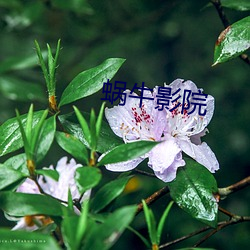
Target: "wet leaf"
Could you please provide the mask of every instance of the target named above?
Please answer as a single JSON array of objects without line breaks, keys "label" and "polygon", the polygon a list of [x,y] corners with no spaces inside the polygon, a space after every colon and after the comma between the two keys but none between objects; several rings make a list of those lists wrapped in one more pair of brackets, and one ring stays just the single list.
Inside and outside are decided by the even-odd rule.
[{"label": "wet leaf", "polygon": [[219,36],[215,46],[214,57],[214,62],[213,66],[219,63],[225,62],[240,55],[250,47],[250,16],[249,16],[233,24],[225,29]]},{"label": "wet leaf", "polygon": [[218,205],[213,195],[218,191],[217,185],[216,181],[211,173],[204,167],[198,163],[193,160],[189,159],[185,159],[186,163],[186,167],[179,168],[176,179],[168,184],[169,186],[171,196],[178,205],[182,209],[198,220],[199,220],[212,227],[216,227],[217,223]]},{"label": "wet leaf", "polygon": [[[23,143],[20,131],[18,122],[16,117],[8,120],[0,126],[0,156],[2,156],[6,154],[14,151],[22,147]],[[37,111],[39,112],[34,112],[33,121],[33,127],[37,124],[40,119],[41,118],[44,111]],[[22,123],[25,124],[27,118],[27,114],[20,116]]]}]

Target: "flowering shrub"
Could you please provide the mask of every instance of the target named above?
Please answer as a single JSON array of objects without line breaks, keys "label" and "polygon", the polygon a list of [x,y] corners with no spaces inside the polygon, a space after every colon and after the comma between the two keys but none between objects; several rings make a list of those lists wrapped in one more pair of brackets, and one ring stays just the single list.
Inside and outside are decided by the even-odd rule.
[{"label": "flowering shrub", "polygon": [[[59,40],[54,54],[48,44],[46,53],[41,50],[39,44],[35,41],[37,55],[45,80],[47,92],[47,108],[38,112],[32,103],[27,113],[22,114],[16,109],[16,116],[4,122],[0,127],[0,155],[1,159],[0,184],[0,207],[8,221],[17,221],[13,228],[0,228],[0,249],[64,249],[103,250],[112,248],[126,229],[140,239],[147,249],[155,250],[169,246],[208,230],[212,230],[193,246],[197,247],[215,233],[227,226],[241,222],[250,221],[250,217],[235,215],[219,206],[220,201],[232,193],[249,185],[250,181],[248,177],[226,188],[218,188],[214,174],[220,167],[214,152],[204,140],[215,109],[215,98],[196,86],[191,80],[176,79],[171,84],[159,84],[145,93],[126,90],[121,94],[130,96],[125,105],[124,100],[110,108],[102,104],[98,113],[92,109],[90,113],[80,111],[75,105],[70,113],[64,113],[63,107],[100,91],[104,83],[112,79],[126,60],[121,58],[110,58],[97,66],[80,73],[66,86],[59,100],[56,89],[56,73],[61,45]],[[250,64],[247,55],[243,54],[249,47],[249,17],[246,17],[223,30],[216,43],[214,57],[214,65],[230,60],[237,56],[241,57],[246,63]],[[193,218],[207,226],[171,242],[163,243],[165,223],[174,203]],[[124,204],[121,198],[141,185],[147,186],[152,178],[163,187],[145,199],[139,196],[137,204]],[[53,152],[54,142],[62,149],[67,156],[57,160],[57,166],[42,167],[42,162],[46,157],[48,152]],[[163,196],[169,196],[164,202],[164,209],[158,223],[150,205]],[[164,88],[172,90],[178,96],[165,107],[159,99],[159,94]],[[143,211],[149,235],[142,234],[136,227],[136,216]],[[222,19],[226,25],[220,1],[211,1],[219,12]],[[107,172],[104,168],[119,173],[111,180],[106,177]],[[230,220],[217,222],[219,211],[228,216]],[[144,175],[148,182],[143,184],[137,179],[139,175]],[[78,8],[76,3],[70,7],[74,10]],[[58,1],[57,8],[65,8]],[[225,4],[236,6],[230,0]],[[249,5],[243,2],[243,7],[249,9]],[[39,90],[35,89],[32,93],[39,95]],[[144,170],[143,161],[149,167]],[[146,100],[140,99],[143,94]],[[181,104],[179,97],[184,98]]]}]

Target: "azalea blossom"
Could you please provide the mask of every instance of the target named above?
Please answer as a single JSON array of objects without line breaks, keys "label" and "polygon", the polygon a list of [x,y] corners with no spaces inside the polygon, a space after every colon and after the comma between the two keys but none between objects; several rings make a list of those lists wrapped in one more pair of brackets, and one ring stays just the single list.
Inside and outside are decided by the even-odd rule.
[{"label": "azalea blossom", "polygon": [[[170,87],[173,93],[178,93],[176,101],[170,102],[169,107],[157,110],[157,92],[159,87],[155,87],[152,93],[147,90],[143,92],[143,96],[149,99],[143,99],[143,103],[140,108],[140,101],[136,93],[131,94],[129,90],[123,91],[128,96],[125,106],[117,106],[105,109],[105,114],[111,128],[115,134],[123,139],[125,143],[141,140],[161,141],[150,152],[136,159],[115,164],[107,164],[106,169],[113,171],[127,171],[133,169],[146,158],[149,158],[148,165],[154,172],[157,177],[165,182],[169,182],[175,179],[178,167],[186,166],[182,156],[182,151],[204,166],[212,173],[219,169],[219,164],[214,154],[210,148],[205,142],[201,142],[201,137],[205,135],[209,123],[212,117],[214,110],[214,98],[210,95],[206,95],[205,101],[197,101],[191,94],[188,99],[181,103],[182,98],[185,96],[184,91],[203,95],[202,89],[198,89],[192,81],[185,81],[181,79],[177,79],[168,86],[164,87]],[[189,104],[196,101],[197,105]]]},{"label": "azalea blossom", "polygon": [[[56,170],[59,175],[58,181],[46,176],[40,176],[38,179],[38,183],[45,193],[63,201],[67,202],[68,198],[68,190],[70,190],[73,199],[77,199],[81,196],[77,188],[76,183],[74,179],[75,172],[78,167],[81,167],[81,165],[76,163],[74,159],[70,159],[69,163],[67,157],[64,157],[59,160],[55,169],[52,165],[48,168],[43,168],[45,169]],[[50,223],[53,221],[49,217],[43,216],[25,216],[20,219],[17,224],[12,230],[22,230],[33,231],[38,229],[38,225],[42,226]],[[17,189],[16,191],[22,193],[41,194],[35,182],[28,177]],[[90,189],[84,193],[80,203],[89,198],[90,194]]]}]

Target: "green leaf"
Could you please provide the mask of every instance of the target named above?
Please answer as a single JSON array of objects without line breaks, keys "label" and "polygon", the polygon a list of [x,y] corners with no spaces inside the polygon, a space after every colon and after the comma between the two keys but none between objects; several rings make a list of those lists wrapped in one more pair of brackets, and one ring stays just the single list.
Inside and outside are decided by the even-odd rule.
[{"label": "green leaf", "polygon": [[148,233],[149,233],[151,244],[157,244],[157,240],[156,227],[156,223],[154,215],[151,209],[149,209],[145,201],[143,200],[142,199],[143,208],[146,221],[148,229]]},{"label": "green leaf", "polygon": [[103,157],[97,165],[99,166],[109,164],[126,161],[134,159],[143,155],[150,151],[152,148],[158,144],[158,142],[150,141],[135,141],[137,142],[133,142],[125,144],[120,145],[116,147],[110,151],[105,155]]},{"label": "green leaf", "polygon": [[104,102],[101,107],[97,118],[96,125],[96,135],[97,141],[98,141],[101,129],[103,117],[104,110],[105,104]]},{"label": "green leaf", "polygon": [[59,173],[55,170],[49,169],[40,169],[36,170],[36,172],[37,174],[49,177],[54,180],[57,181],[58,181],[59,177]]},{"label": "green leaf", "polygon": [[53,142],[55,136],[56,126],[56,117],[54,116],[44,121],[44,122],[41,133],[39,139],[37,151],[37,161],[39,162],[45,157],[51,146]]},{"label": "green leaf", "polygon": [[43,195],[12,192],[1,192],[0,195],[0,208],[7,213],[12,216],[38,215],[41,214],[53,216],[62,216],[63,214],[63,210],[67,208],[64,206],[59,202],[51,197]]},{"label": "green leaf", "polygon": [[75,137],[74,136],[67,133],[61,132],[56,132],[56,139],[61,148],[63,149],[70,154],[76,159],[83,164],[89,165],[88,164],[89,162],[88,157],[88,153],[86,148],[84,144]]},{"label": "green leaf", "polygon": [[91,109],[90,118],[90,124],[89,128],[90,127],[91,143],[91,149],[95,151],[96,149],[97,138],[96,137],[96,116],[94,110],[95,109]]},{"label": "green leaf", "polygon": [[92,140],[90,130],[88,124],[86,120],[79,110],[78,109],[77,107],[73,106],[74,109],[78,120],[81,126],[82,131],[87,142],[90,147],[91,145],[91,138]]},{"label": "green leaf", "polygon": [[172,200],[168,205],[163,214],[158,225],[157,232],[157,244],[160,244],[160,240],[161,238],[162,232],[165,222],[166,219],[172,206],[174,202]]},{"label": "green leaf", "polygon": [[13,77],[2,76],[1,78],[0,76],[0,93],[10,100],[21,101],[26,101],[24,102],[31,101],[38,101],[42,102],[46,100],[43,89],[40,85],[17,79]]},{"label": "green leaf", "polygon": [[134,217],[137,207],[135,206],[126,206],[117,210],[108,216],[108,217],[104,222],[104,223],[95,227],[92,227],[92,229],[89,234],[86,240],[86,243],[83,248],[84,250],[95,249],[100,249],[105,250],[111,248],[129,224],[130,224]]},{"label": "green leaf", "polygon": [[26,176],[19,171],[16,170],[9,167],[5,165],[0,164],[0,190],[1,190],[10,185],[14,183],[19,180],[21,180],[20,181],[26,177]]},{"label": "green leaf", "polygon": [[62,106],[93,94],[100,90],[103,86],[103,83],[114,76],[123,63],[124,63],[125,59],[117,58],[111,58],[106,60],[100,65],[90,69],[82,72],[75,77],[69,84],[63,92],[59,106]]},{"label": "green leaf", "polygon": [[65,217],[63,221],[62,222],[62,233],[65,245],[66,245],[67,249],[72,250],[77,250],[77,244],[76,239],[77,227],[79,220],[78,216],[71,216],[69,217]]},{"label": "green leaf", "polygon": [[100,169],[99,169],[95,167],[80,167],[82,168],[77,168],[75,175],[75,178],[78,189],[81,194],[82,194],[89,189],[95,187],[100,181],[102,177]]},{"label": "green leaf", "polygon": [[4,165],[9,167],[10,168],[17,170],[27,176],[29,175],[29,172],[27,168],[26,161],[27,159],[25,153],[17,155],[10,157],[10,158],[4,162]]},{"label": "green leaf", "polygon": [[91,206],[91,207],[94,212],[98,212],[100,211],[108,205],[116,198],[122,193],[128,181],[132,176],[126,176],[128,177],[119,178],[106,184],[100,189],[97,192],[92,201]]},{"label": "green leaf", "polygon": [[[102,153],[106,152],[119,145],[124,144],[123,140],[119,137],[114,134],[107,122],[103,121],[102,120],[102,124],[101,128],[98,142],[96,151]],[[81,128],[77,122],[77,120],[72,112],[71,114],[59,116],[59,119],[63,126],[69,133],[73,135],[77,138],[85,145],[89,148],[89,145],[83,133]],[[89,114],[85,113],[84,114],[85,117],[89,118]]]},{"label": "green leaf", "polygon": [[213,195],[218,192],[217,184],[215,179],[213,175],[203,166],[193,160],[189,159],[185,159],[186,163],[185,167],[179,168],[176,179],[168,184],[170,190],[170,194],[173,199],[178,205],[181,208],[188,213],[193,217],[199,220],[212,227],[216,227],[217,223],[218,205]]},{"label": "green leaf", "polygon": [[248,0],[236,0],[238,1],[232,0],[221,0],[221,3],[223,7],[225,7],[233,9],[240,11],[246,11],[250,10],[250,1]]},{"label": "green leaf", "polygon": [[[14,151],[22,147],[23,143],[21,135],[19,128],[19,125],[16,117],[8,120],[0,126],[0,156],[2,156],[6,154]],[[42,115],[44,111],[37,111],[39,112],[34,112],[33,119],[33,127],[37,124]],[[22,124],[25,124],[27,118],[27,114],[20,116],[21,120],[22,120]]]},{"label": "green leaf", "polygon": [[88,201],[84,201],[81,215],[79,216],[75,216],[65,217],[62,223],[62,232],[65,244],[66,244],[68,250],[69,249],[75,250],[80,249],[79,246],[81,245],[82,239],[85,233],[87,228],[88,208]]},{"label": "green leaf", "polygon": [[228,27],[220,34],[216,43],[214,53],[214,62],[213,66],[219,63],[225,62],[240,55],[250,47],[250,16],[246,17]]},{"label": "green leaf", "polygon": [[38,250],[59,250],[61,249],[58,245],[54,239],[54,238],[49,235],[44,234],[35,232],[19,231],[11,231],[6,229],[0,228],[1,241],[0,245],[0,249],[5,250],[3,249],[20,250],[20,249],[25,250],[35,249]]}]

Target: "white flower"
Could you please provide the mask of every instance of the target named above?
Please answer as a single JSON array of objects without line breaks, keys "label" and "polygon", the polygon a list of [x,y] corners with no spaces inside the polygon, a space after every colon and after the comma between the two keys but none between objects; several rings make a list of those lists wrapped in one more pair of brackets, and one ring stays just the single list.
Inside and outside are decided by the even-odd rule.
[{"label": "white flower", "polygon": [[[143,96],[154,100],[144,99],[141,107],[139,107],[139,100],[138,95],[134,93],[129,97],[130,91],[124,91],[127,95],[127,103],[123,106],[116,106],[109,109],[105,108],[105,115],[112,129],[117,136],[122,137],[125,143],[129,143],[133,141],[144,140],[163,141],[156,146],[147,154],[133,160],[114,164],[107,164],[106,168],[112,171],[127,171],[133,169],[146,158],[149,158],[148,166],[153,169],[157,177],[166,182],[172,181],[176,176],[177,168],[185,165],[185,161],[182,158],[182,151],[213,172],[220,167],[214,154],[205,142],[201,143],[200,137],[206,134],[206,128],[212,117],[214,109],[214,98],[208,94],[205,102],[202,103],[206,105],[206,115],[199,115],[199,108],[204,106],[198,105],[193,113],[184,108],[188,107],[189,103],[185,102],[183,108],[178,97],[168,108],[161,111],[157,110],[157,93],[158,87],[156,87],[152,93],[149,91],[144,91]],[[178,79],[166,87],[171,87],[173,93],[177,92],[183,98],[185,89],[193,93],[202,93],[202,90],[198,90],[195,84],[190,81],[185,81]],[[196,101],[190,95],[189,102]],[[177,90],[180,88],[179,93]]]},{"label": "white flower", "polygon": [[[48,168],[43,169],[48,169],[55,170],[59,173],[59,177],[58,181],[46,176],[39,176],[38,183],[45,193],[63,201],[68,201],[68,190],[70,190],[73,199],[77,199],[81,196],[77,188],[76,183],[74,179],[75,172],[78,167],[81,167],[81,165],[76,163],[74,159],[72,159],[67,163],[67,157],[64,157],[59,160],[55,169],[52,165]],[[29,231],[33,231],[39,228],[36,224],[45,225],[52,222],[49,217],[41,216],[25,216],[20,219],[17,224],[12,230],[20,230],[20,229]],[[18,192],[24,193],[41,194],[35,182],[28,178],[15,190]],[[80,202],[84,201],[85,199],[89,198],[90,194],[90,189],[84,193],[84,194]],[[37,222],[34,225],[34,219]],[[78,211],[75,210],[77,214]]]}]

